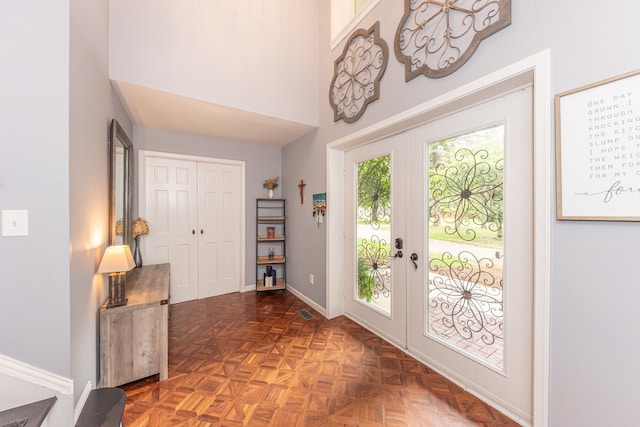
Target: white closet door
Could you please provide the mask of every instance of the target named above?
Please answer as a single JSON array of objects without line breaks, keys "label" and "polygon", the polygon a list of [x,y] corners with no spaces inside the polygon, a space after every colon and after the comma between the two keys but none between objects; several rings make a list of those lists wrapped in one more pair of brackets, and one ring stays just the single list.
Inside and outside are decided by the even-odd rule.
[{"label": "white closet door", "polygon": [[238,291],[240,286],[240,223],[239,208],[240,196],[239,191],[240,173],[238,165],[229,165],[217,163],[198,163],[199,200],[198,214],[199,222],[198,238],[199,260],[199,297],[204,298]]},{"label": "white closet door", "polygon": [[146,217],[150,226],[150,234],[143,237],[144,247],[143,260],[145,264],[171,263],[171,282],[170,293],[171,303],[182,302],[198,298],[198,247],[196,231],[197,225],[197,195],[198,191],[196,163],[164,158],[146,157]]},{"label": "white closet door", "polygon": [[141,184],[145,190],[140,203],[141,215],[149,221],[150,233],[142,238],[144,264],[171,263],[171,283],[170,294],[171,304],[239,291],[244,281],[243,272],[244,249],[242,242],[244,219],[243,167],[241,163],[200,157],[174,155],[141,151],[140,157],[145,168]]}]

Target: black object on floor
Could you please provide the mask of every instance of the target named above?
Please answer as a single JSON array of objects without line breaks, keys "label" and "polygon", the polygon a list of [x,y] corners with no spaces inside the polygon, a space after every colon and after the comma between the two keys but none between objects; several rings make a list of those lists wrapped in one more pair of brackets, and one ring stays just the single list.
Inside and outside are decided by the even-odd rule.
[{"label": "black object on floor", "polygon": [[92,390],[84,406],[75,427],[120,427],[126,401],[126,394],[121,388],[109,387]]},{"label": "black object on floor", "polygon": [[55,396],[50,398],[0,412],[0,427],[25,427],[40,426],[46,418],[52,406],[56,402],[57,398]]}]

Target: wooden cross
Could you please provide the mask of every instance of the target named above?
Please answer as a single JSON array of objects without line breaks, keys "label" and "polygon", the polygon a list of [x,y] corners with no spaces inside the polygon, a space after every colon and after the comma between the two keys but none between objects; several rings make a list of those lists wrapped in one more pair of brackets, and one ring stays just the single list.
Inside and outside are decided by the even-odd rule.
[{"label": "wooden cross", "polygon": [[300,194],[301,205],[302,204],[304,203],[304,188],[306,185],[303,180],[300,180],[298,186]]}]

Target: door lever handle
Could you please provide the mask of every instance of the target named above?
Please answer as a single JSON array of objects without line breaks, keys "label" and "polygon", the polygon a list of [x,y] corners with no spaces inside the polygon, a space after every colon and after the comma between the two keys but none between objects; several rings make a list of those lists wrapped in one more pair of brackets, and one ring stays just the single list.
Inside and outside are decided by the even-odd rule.
[{"label": "door lever handle", "polygon": [[416,262],[418,259],[418,255],[416,253],[412,253],[410,256],[410,258],[414,265],[415,269],[419,268]]},{"label": "door lever handle", "polygon": [[395,255],[392,256],[392,258],[402,258],[403,256],[403,252],[400,250],[398,250]]}]

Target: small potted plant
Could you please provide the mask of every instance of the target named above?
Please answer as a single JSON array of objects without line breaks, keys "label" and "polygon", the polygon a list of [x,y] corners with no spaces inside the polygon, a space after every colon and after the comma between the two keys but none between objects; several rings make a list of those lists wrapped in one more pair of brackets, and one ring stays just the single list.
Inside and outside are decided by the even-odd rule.
[{"label": "small potted plant", "polygon": [[133,223],[132,232],[132,236],[135,242],[134,259],[137,267],[142,267],[142,259],[140,251],[140,236],[149,234],[149,229],[148,222],[144,218],[138,217]]},{"label": "small potted plant", "polygon": [[265,180],[263,184],[263,187],[268,189],[268,197],[273,199],[274,195],[273,190],[278,186],[279,176],[277,176],[277,177]]}]

